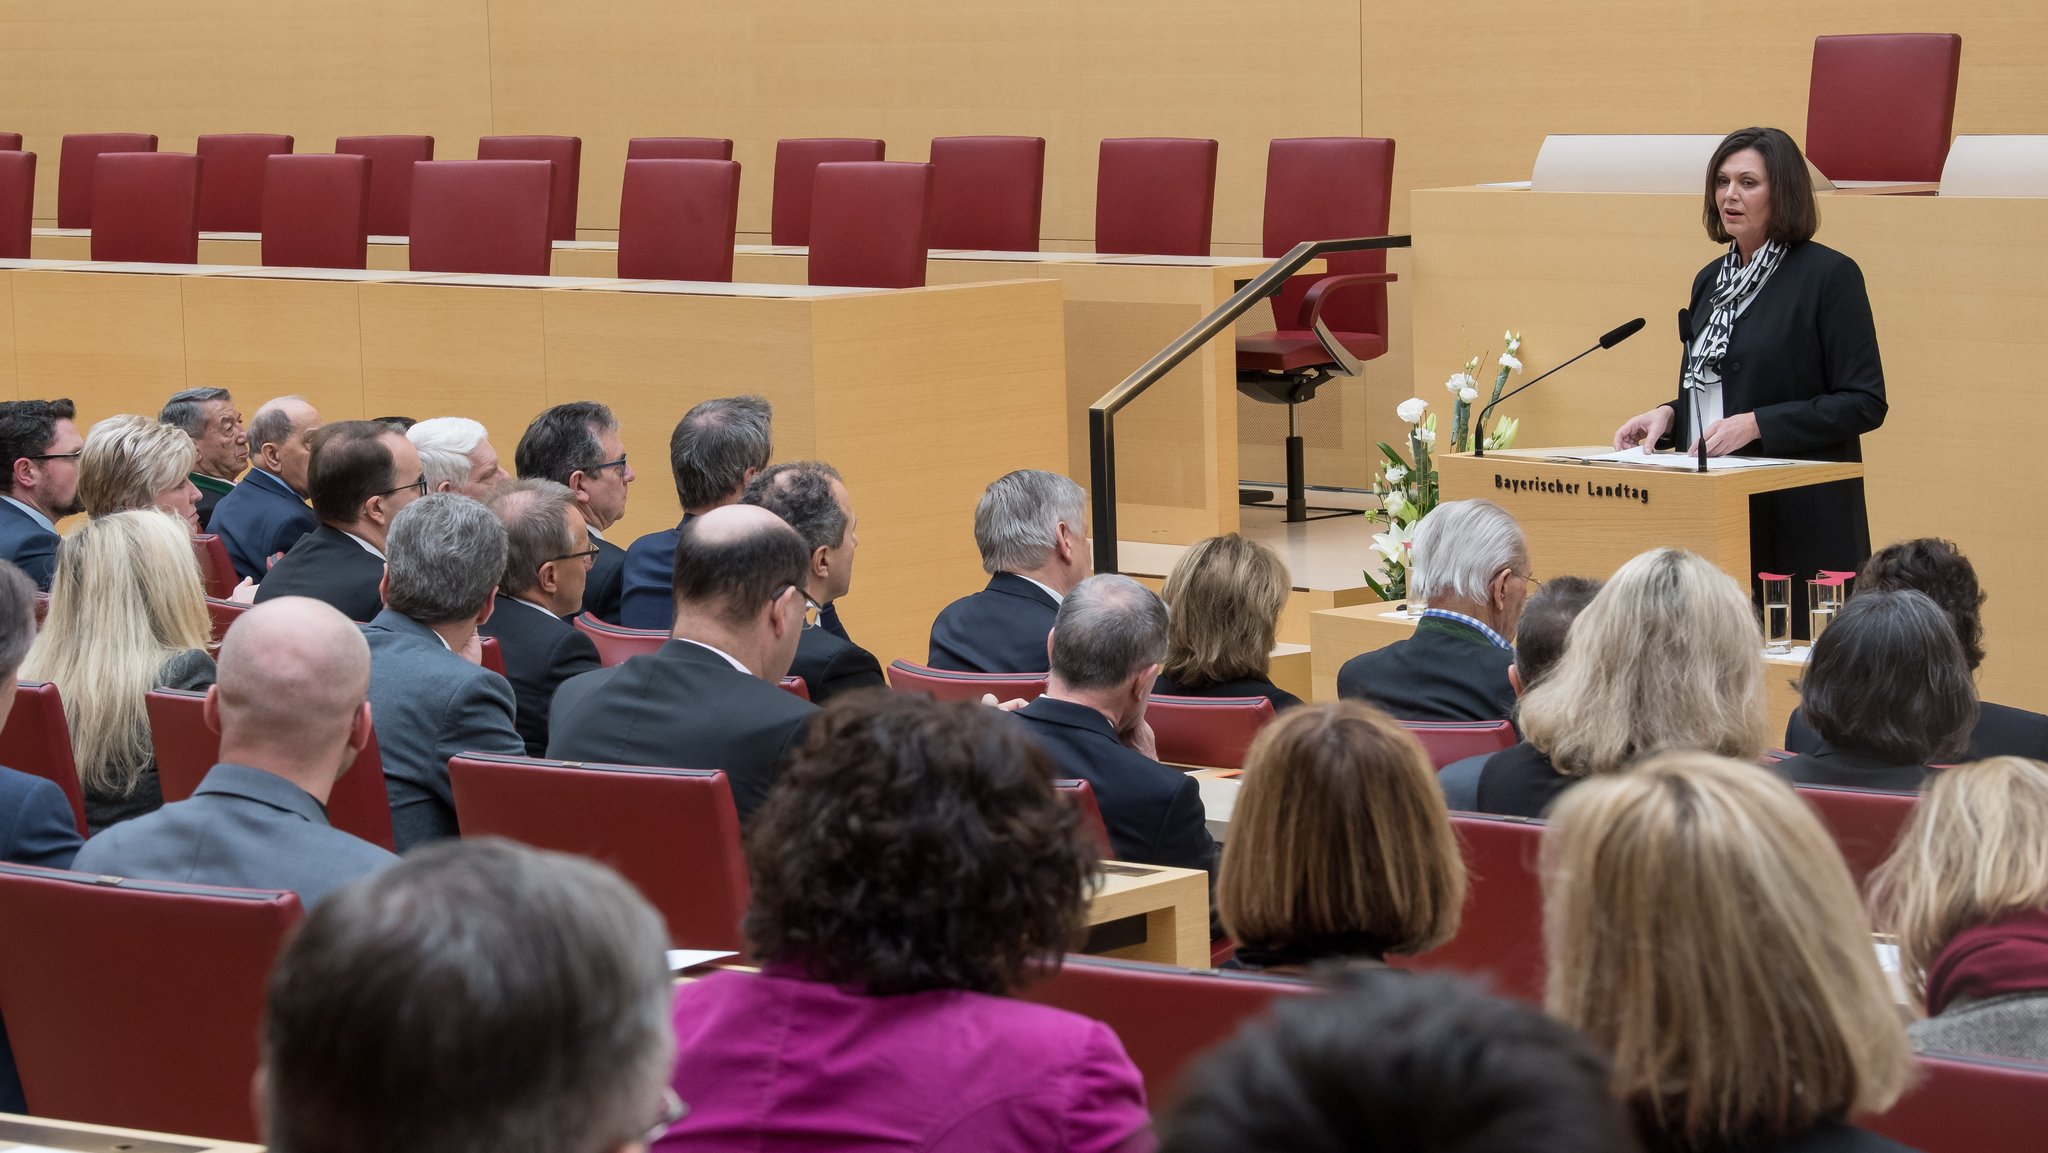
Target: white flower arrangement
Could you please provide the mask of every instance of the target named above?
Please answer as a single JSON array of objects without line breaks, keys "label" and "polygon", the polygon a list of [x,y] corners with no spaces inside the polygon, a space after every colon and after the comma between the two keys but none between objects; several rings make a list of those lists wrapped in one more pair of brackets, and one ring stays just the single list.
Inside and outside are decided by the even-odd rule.
[{"label": "white flower arrangement", "polygon": [[[1466,362],[1461,371],[1453,375],[1447,386],[1457,397],[1453,415],[1453,440],[1457,451],[1474,451],[1481,430],[1475,428],[1472,411],[1479,399],[1478,382],[1475,375],[1484,357],[1474,356]],[[1507,331],[1503,334],[1504,350],[1495,362],[1498,368],[1487,402],[1489,406],[1501,397],[1510,374],[1523,372],[1523,363],[1519,356],[1522,340],[1519,333]],[[1511,447],[1518,432],[1518,421],[1503,419],[1485,439],[1485,448],[1492,449]]]}]

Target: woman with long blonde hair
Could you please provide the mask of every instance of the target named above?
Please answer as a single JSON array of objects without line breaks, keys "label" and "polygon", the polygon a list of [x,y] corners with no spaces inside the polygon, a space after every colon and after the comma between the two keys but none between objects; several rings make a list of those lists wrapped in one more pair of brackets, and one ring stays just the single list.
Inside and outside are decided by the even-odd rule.
[{"label": "woman with long blonde hair", "polygon": [[1292,586],[1287,567],[1270,547],[1233,533],[1197,541],[1174,565],[1159,594],[1169,608],[1169,647],[1153,692],[1173,696],[1228,697],[1265,696],[1277,711],[1302,704],[1299,697],[1274,685],[1267,674],[1279,619]]},{"label": "woman with long blonde hair", "polygon": [[1914,1067],[1911,1048],[1877,959],[1867,919],[1847,867],[1828,833],[1787,783],[1757,765],[1700,753],[1669,753],[1573,788],[1558,800],[1541,848],[1548,1009],[1613,1054],[1615,1092],[1633,1108],[1647,1148],[1675,1153],[1876,1153],[1902,1147],[1847,1125],[1850,1118],[1887,1109],[1907,1085]]},{"label": "woman with long blonde hair", "polygon": [[204,649],[210,642],[210,624],[188,528],[175,517],[151,508],[98,515],[72,529],[60,545],[48,616],[22,667],[22,679],[54,682],[63,700],[91,831],[152,811],[163,804],[144,701],[150,688],[202,688],[214,682],[215,665]]},{"label": "woman with long blonde hair", "polygon": [[1760,758],[1769,738],[1761,634],[1752,604],[1734,580],[1697,554],[1662,547],[1632,558],[1606,583],[1572,623],[1561,660],[1522,698],[1519,716],[1523,743],[1490,757],[1480,775],[1476,797],[1479,812],[1539,817],[1568,787],[1592,777],[1615,773],[1644,756],[1667,750],[1708,752],[1744,760]]},{"label": "woman with long blonde hair", "polygon": [[1957,766],[1933,774],[1891,857],[1872,876],[1872,904],[1877,925],[1897,935],[1902,980],[1929,1016],[1911,1026],[1910,1033],[1919,1047],[2048,1062],[2048,765],[2008,755]]}]

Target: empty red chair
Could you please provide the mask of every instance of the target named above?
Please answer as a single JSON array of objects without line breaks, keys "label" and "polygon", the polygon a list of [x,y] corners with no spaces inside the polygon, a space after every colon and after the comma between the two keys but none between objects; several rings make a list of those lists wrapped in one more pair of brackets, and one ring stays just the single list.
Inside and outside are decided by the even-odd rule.
[{"label": "empty red chair", "polygon": [[362,155],[370,159],[369,230],[372,236],[409,236],[412,207],[413,164],[433,160],[435,138],[425,135],[374,135],[337,138],[334,151],[338,154]]},{"label": "empty red chair", "polygon": [[99,1124],[209,1136],[246,1143],[259,1140],[250,1105],[268,973],[289,931],[302,917],[295,893],[106,878],[16,865],[0,865],[0,922],[13,928],[0,935],[0,1008],[29,1106],[38,1115]]},{"label": "empty red chair", "polygon": [[1248,973],[1205,971],[1127,961],[1069,955],[1058,972],[1023,989],[1018,996],[1087,1016],[1107,1024],[1119,1037],[1127,1054],[1144,1077],[1148,1101],[1157,1106],[1167,1101],[1183,1067],[1208,1048],[1232,1035],[1243,1022],[1261,1014],[1278,998],[1316,994],[1317,987],[1306,981]]},{"label": "empty red chair", "polygon": [[57,226],[70,229],[93,227],[94,191],[98,157],[105,153],[136,152],[156,152],[158,138],[152,134],[126,133],[67,134],[62,138],[59,165]]},{"label": "empty red chair", "polygon": [[201,533],[193,535],[192,540],[206,594],[209,598],[227,600],[241,579],[233,568],[224,544],[216,534]]},{"label": "empty red chair", "polygon": [[36,153],[19,151],[17,138],[17,149],[0,150],[0,259],[26,259],[30,257],[33,224]]},{"label": "empty red chair", "polygon": [[1045,691],[1047,676],[1042,673],[976,673],[939,670],[897,658],[888,667],[888,678],[891,689],[898,692],[920,693],[939,700],[980,700],[984,694],[993,694],[999,701],[1034,699]]},{"label": "empty red chair", "polygon": [[618,274],[620,278],[731,282],[742,166],[732,161],[701,159],[629,159],[625,166],[621,194],[618,247]]},{"label": "empty red chair", "polygon": [[1815,39],[1811,69],[1805,149],[1809,161],[1832,181],[1939,182],[1951,142],[1961,47],[1959,35],[1927,33],[1824,36]]},{"label": "empty red chair", "polygon": [[196,264],[198,247],[198,204],[201,164],[197,155],[177,153],[104,153],[97,161],[90,253],[94,261],[128,261]]},{"label": "empty red chair", "polygon": [[12,709],[0,726],[0,765],[51,780],[61,788],[72,808],[79,833],[83,838],[88,832],[79,777],[61,697],[54,683],[20,680]]},{"label": "empty red chair", "polygon": [[462,836],[502,836],[534,846],[591,857],[613,866],[665,916],[672,943],[678,947],[741,950],[740,922],[751,894],[738,820],[727,777],[719,771],[576,763],[478,754],[451,758],[450,777]]},{"label": "empty red chair", "polygon": [[198,136],[195,152],[203,160],[198,223],[202,231],[253,232],[261,230],[267,160],[273,155],[292,153],[295,138],[285,134],[245,133]]},{"label": "empty red chair", "polygon": [[552,258],[550,230],[554,162],[543,160],[430,161],[414,165],[409,267],[415,271],[520,275],[549,275]]},{"label": "empty red chair", "polygon": [[1201,256],[1210,255],[1218,145],[1214,139],[1164,138],[1104,139],[1100,144],[1096,193],[1095,246],[1096,252]]},{"label": "empty red chair", "polygon": [[584,612],[573,618],[572,623],[593,641],[599,653],[601,665],[607,667],[618,665],[634,656],[650,654],[660,649],[671,637],[666,631],[627,628],[602,621]]},{"label": "empty red chair", "polygon": [[240,615],[248,611],[251,606],[226,600],[208,597],[207,606],[212,632],[212,644],[216,649],[222,641],[228,629]]},{"label": "empty red chair", "polygon": [[1159,760],[1169,764],[1234,769],[1242,766],[1247,749],[1258,732],[1275,718],[1271,700],[1263,696],[1242,698],[1206,698],[1153,695],[1147,705],[1145,716],[1155,735]]},{"label": "empty red chair", "polygon": [[1418,956],[1389,958],[1397,967],[1421,970],[1447,970],[1489,980],[1494,992],[1540,1005],[1543,1000],[1544,972],[1541,892],[1538,871],[1538,851],[1544,825],[1520,818],[1453,813],[1451,819],[1459,838],[1468,876],[1467,895],[1457,936],[1445,944]]},{"label": "empty red chair", "polygon": [[1459,760],[1474,756],[1487,755],[1512,747],[1518,740],[1511,722],[1503,720],[1487,722],[1443,722],[1403,721],[1401,725],[1419,740],[1436,768],[1440,769]]},{"label": "empty red chair", "polygon": [[731,161],[733,154],[733,140],[725,138],[676,137],[645,137],[629,139],[627,161],[662,159],[711,160]]},{"label": "empty red chair", "polygon": [[924,287],[931,232],[933,172],[930,164],[880,161],[820,164],[817,168],[808,264],[809,284],[883,288]]},{"label": "empty red chair", "polygon": [[1892,1108],[1880,1115],[1861,1119],[1859,1125],[1923,1153],[1982,1153],[1986,1151],[2037,1148],[2043,1132],[2048,1132],[2048,1065],[1944,1052],[1927,1052],[1917,1058],[1921,1079]]},{"label": "empty red chair", "polygon": [[1815,811],[1835,841],[1859,886],[1889,855],[1917,803],[1919,795],[1848,787],[1799,786],[1795,790]]},{"label": "empty red chair", "polygon": [[807,138],[779,140],[777,145],[771,208],[771,242],[776,245],[805,245],[811,242],[815,170],[822,162],[883,161],[886,146],[880,139]]},{"label": "empty red chair", "polygon": [[1113,858],[1113,849],[1099,803],[1089,782],[1081,779],[1062,779],[1054,782],[1057,795],[1075,807],[1080,821],[1081,830],[1102,859]]},{"label": "empty red chair", "polygon": [[266,267],[366,268],[372,162],[364,156],[348,154],[271,155],[266,162],[261,215],[261,261]]},{"label": "empty red chair", "polygon": [[1042,137],[1008,136],[934,137],[930,148],[933,171],[932,247],[970,250],[1035,251],[1039,248],[1044,167],[1045,141]]},{"label": "empty red chair", "polygon": [[581,138],[571,136],[531,135],[527,136],[490,136],[479,139],[477,156],[478,160],[548,160],[554,163],[550,234],[552,240],[575,240],[579,195]]}]

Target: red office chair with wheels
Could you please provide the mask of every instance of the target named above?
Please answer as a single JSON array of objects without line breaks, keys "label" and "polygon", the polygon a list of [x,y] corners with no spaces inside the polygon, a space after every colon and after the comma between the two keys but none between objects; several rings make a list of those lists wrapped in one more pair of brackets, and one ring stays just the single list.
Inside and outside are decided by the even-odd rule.
[{"label": "red office chair with wheels", "polygon": [[741,950],[744,944],[739,928],[750,893],[739,824],[727,776],[721,771],[578,763],[470,753],[452,758],[448,767],[462,836],[498,835],[542,848],[582,855],[611,864],[665,916],[672,943],[679,947]]},{"label": "red office chair with wheels", "polygon": [[1923,1153],[1981,1153],[1992,1150],[2018,1150],[2035,1146],[2048,1126],[2048,1065],[1945,1052],[1922,1052],[1917,1059],[1921,1080],[1885,1113],[1861,1120],[1861,1126]]},{"label": "red office chair with wheels", "polygon": [[800,138],[778,140],[773,181],[771,215],[771,243],[777,245],[806,245],[810,243],[814,197],[814,183],[817,166],[827,162],[883,161],[886,144],[878,139],[832,138]]},{"label": "red office chair with wheels", "polygon": [[886,288],[916,288],[925,286],[926,263],[931,245],[933,169],[930,164],[878,161],[831,163],[817,165],[808,268],[810,285]]},{"label": "red office chair with wheels", "polygon": [[1100,253],[1206,256],[1211,253],[1211,242],[1218,143],[1212,139],[1168,138],[1113,138],[1100,141],[1096,193],[1095,250]]},{"label": "red office chair with wheels", "polygon": [[931,245],[938,248],[970,250],[1035,251],[1039,248],[1044,169],[1045,141],[1042,137],[1011,136],[934,137],[930,154],[933,171]]},{"label": "red office chair with wheels", "polygon": [[64,793],[71,807],[80,837],[88,835],[80,781],[60,693],[53,682],[19,681],[13,706],[0,727],[0,764],[53,781]]},{"label": "red office chair with wheels", "polygon": [[1419,740],[1437,770],[1468,757],[1486,755],[1512,747],[1518,741],[1512,724],[1505,720],[1486,722],[1448,722],[1402,721],[1401,725]]},{"label": "red office chair with wheels", "polygon": [[33,224],[36,153],[19,151],[18,136],[14,148],[0,150],[0,259],[30,259]]},{"label": "red office chair with wheels", "polygon": [[[290,929],[302,918],[295,893],[108,878],[0,863],[0,923],[15,928],[0,935],[0,1006],[29,1106],[41,1116],[250,1142],[260,1140],[250,1107],[268,973]],[[137,971],[137,958],[146,958],[146,974]]]},{"label": "red office chair with wheels", "polygon": [[370,159],[369,233],[380,236],[409,236],[411,231],[412,193],[415,163],[433,160],[435,143],[431,135],[370,135],[338,137],[335,144],[334,153],[360,155]]},{"label": "red office chair with wheels", "polygon": [[195,151],[202,161],[199,203],[199,228],[203,231],[236,232],[256,232],[261,229],[268,159],[273,155],[291,154],[295,139],[289,134],[243,133],[198,136]]},{"label": "red office chair with wheels", "polygon": [[919,693],[941,700],[960,700],[979,701],[984,694],[993,694],[1000,702],[1015,699],[1034,699],[1045,691],[1047,675],[1042,673],[977,673],[942,670],[898,659],[891,662],[886,674],[892,691]]},{"label": "red office chair with wheels", "polygon": [[1147,704],[1145,716],[1155,735],[1159,760],[1163,763],[1201,767],[1235,769],[1243,766],[1245,753],[1258,732],[1275,718],[1272,702],[1267,697],[1215,698],[1154,695]]},{"label": "red office chair with wheels", "polygon": [[548,160],[554,163],[549,237],[554,240],[575,240],[579,195],[581,138],[571,136],[529,135],[525,136],[490,136],[479,139],[477,160]]},{"label": "red office chair with wheels", "polygon": [[613,667],[635,656],[650,654],[659,650],[670,638],[670,633],[660,630],[637,629],[614,625],[584,613],[574,617],[571,623],[593,641],[599,653],[601,666]]},{"label": "red office chair with wheels", "polygon": [[156,152],[158,143],[156,135],[136,133],[92,133],[88,134],[67,134],[62,139],[59,163],[57,227],[68,229],[90,228],[93,224],[95,185],[98,157],[105,153]]},{"label": "red office chair with wheels", "polygon": [[626,160],[678,159],[731,161],[733,156],[733,140],[725,138],[674,137],[645,137],[629,139]]},{"label": "red office chair with wheels", "polygon": [[727,160],[699,159],[629,159],[625,166],[621,191],[617,271],[620,278],[731,282],[741,174],[740,164]]},{"label": "red office chair with wheels", "polygon": [[1468,876],[1467,895],[1457,936],[1445,944],[1418,956],[1389,958],[1397,968],[1421,970],[1447,970],[1490,981],[1495,992],[1539,1005],[1543,1002],[1544,970],[1541,893],[1537,867],[1543,824],[1519,818],[1453,813],[1450,818],[1459,838]]},{"label": "red office chair with wheels", "polygon": [[415,271],[545,276],[550,273],[552,260],[551,217],[554,162],[545,160],[427,161],[414,165],[409,268]]},{"label": "red office chair with wheels", "polygon": [[372,161],[360,155],[332,154],[272,155],[266,162],[261,213],[261,261],[267,267],[301,267],[359,269],[366,268]]},{"label": "red office chair with wheels", "polygon": [[93,221],[90,248],[91,260],[191,264],[197,262],[199,193],[202,164],[192,153],[145,153],[104,153],[98,158],[94,187]]},{"label": "red office chair with wheels", "polygon": [[1063,779],[1053,781],[1058,796],[1075,807],[1081,830],[1102,859],[1113,859],[1114,850],[1098,802],[1090,783],[1082,779]]},{"label": "red office chair with wheels", "polygon": [[[1297,424],[1297,405],[1313,397],[1319,385],[1336,376],[1359,376],[1363,362],[1382,356],[1388,348],[1387,285],[1396,278],[1385,270],[1384,251],[1330,254],[1325,275],[1294,277],[1273,300],[1276,329],[1237,341],[1238,388],[1257,402],[1287,405],[1289,434],[1286,441],[1286,521],[1307,521],[1311,510],[1327,516],[1356,515],[1358,510],[1310,509],[1305,505],[1303,447]],[[1382,138],[1337,137],[1272,140],[1269,151],[1262,253],[1276,259],[1300,242],[1385,235],[1390,217],[1395,141]]]},{"label": "red office chair with wheels", "polygon": [[1816,36],[1812,58],[1805,145],[1807,158],[1831,181],[1939,182],[1951,142],[1961,49],[1960,35],[1930,33]]},{"label": "red office chair with wheels", "polygon": [[1812,807],[1834,839],[1859,887],[1889,855],[1918,801],[1918,794],[1853,788],[1798,785],[1794,790]]},{"label": "red office chair with wheels", "polygon": [[211,599],[228,600],[241,579],[234,569],[223,542],[217,534],[199,533],[191,537],[206,595]]}]

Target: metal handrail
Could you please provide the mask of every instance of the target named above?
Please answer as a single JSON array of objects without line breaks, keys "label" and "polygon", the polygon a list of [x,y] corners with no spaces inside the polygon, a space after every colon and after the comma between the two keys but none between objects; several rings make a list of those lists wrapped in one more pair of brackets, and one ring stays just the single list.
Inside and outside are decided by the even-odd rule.
[{"label": "metal handrail", "polygon": [[[1411,236],[1401,235],[1304,242],[1299,244],[1241,288],[1207,316],[1178,337],[1089,408],[1091,520],[1096,573],[1118,572],[1113,416],[1197,350],[1228,329],[1256,304],[1281,292],[1286,282],[1313,260],[1326,254],[1410,247]],[[1318,318],[1314,332],[1334,361],[1342,362],[1352,359]]]}]

